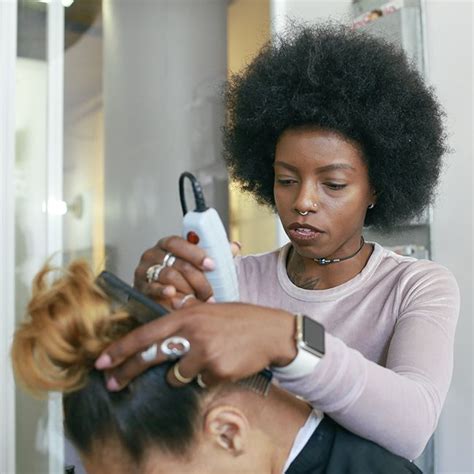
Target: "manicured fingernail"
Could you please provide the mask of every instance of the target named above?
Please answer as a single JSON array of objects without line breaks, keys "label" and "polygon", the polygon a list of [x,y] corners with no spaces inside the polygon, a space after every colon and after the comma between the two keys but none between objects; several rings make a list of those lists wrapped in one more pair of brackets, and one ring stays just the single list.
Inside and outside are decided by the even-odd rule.
[{"label": "manicured fingernail", "polygon": [[215,297],[212,296],[205,302],[210,303],[216,303],[216,301]]},{"label": "manicured fingernail", "polygon": [[180,309],[181,305],[181,299],[173,299],[171,302],[173,309]]},{"label": "manicured fingernail", "polygon": [[116,391],[120,390],[120,387],[116,379],[112,376],[111,376],[107,378],[107,383],[106,385],[108,390],[111,391]]},{"label": "manicured fingernail", "polygon": [[174,287],[172,286],[168,286],[163,289],[163,295],[170,297],[175,295],[176,292]]},{"label": "manicured fingernail", "polygon": [[239,249],[240,250],[242,249],[242,245],[240,241],[234,240],[233,242]]},{"label": "manicured fingernail", "polygon": [[112,361],[111,357],[107,354],[103,354],[97,359],[95,363],[95,367],[100,370],[103,369],[110,367],[112,363]]},{"label": "manicured fingernail", "polygon": [[205,270],[214,270],[215,268],[215,264],[213,260],[211,258],[207,257],[203,260],[202,265]]}]

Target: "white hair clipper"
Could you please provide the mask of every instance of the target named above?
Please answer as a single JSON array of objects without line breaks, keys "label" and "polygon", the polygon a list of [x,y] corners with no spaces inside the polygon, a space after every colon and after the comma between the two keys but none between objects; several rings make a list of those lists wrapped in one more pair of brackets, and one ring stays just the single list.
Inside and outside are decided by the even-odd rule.
[{"label": "white hair clipper", "polygon": [[[182,236],[189,242],[195,244],[204,249],[208,257],[212,258],[216,265],[215,270],[206,272],[206,276],[213,290],[214,296],[217,302],[230,302],[239,300],[238,281],[232,253],[224,226],[216,210],[206,206],[201,185],[194,175],[188,172],[183,172],[179,179],[179,185],[180,199],[183,212],[183,225]],[[196,210],[188,211],[185,198],[184,183],[185,177],[190,180],[195,200]]]}]

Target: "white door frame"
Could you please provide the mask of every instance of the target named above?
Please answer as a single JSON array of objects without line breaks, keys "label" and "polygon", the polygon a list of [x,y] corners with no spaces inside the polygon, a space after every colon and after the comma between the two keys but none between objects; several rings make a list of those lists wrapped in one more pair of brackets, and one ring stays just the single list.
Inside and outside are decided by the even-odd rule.
[{"label": "white door frame", "polygon": [[[47,202],[46,209],[50,209],[49,203],[62,201],[63,195],[63,172],[64,80],[64,6],[60,0],[49,0],[47,13],[47,67],[48,73],[47,84],[47,158],[46,162],[47,170],[47,190],[46,194]],[[51,474],[64,472],[64,441],[62,425],[62,398],[60,394],[55,393],[48,396],[48,438],[49,470]],[[61,215],[48,212],[47,222],[46,257],[54,256],[54,264],[62,266],[63,232]]]},{"label": "white door frame", "polygon": [[[15,386],[10,361],[10,350],[15,323],[15,106],[17,46],[17,17],[18,5],[17,0],[0,0],[0,105],[0,195],[0,384],[0,473],[16,473]],[[47,200],[62,200],[63,165],[63,101],[64,53],[64,8],[59,0],[52,0],[48,5],[48,21],[47,32],[48,42],[47,155]],[[50,395],[48,402],[48,431],[49,473],[64,472],[64,442],[62,434],[62,420],[61,397],[57,395]],[[60,216],[49,215],[47,221],[47,246],[44,258],[56,253],[55,263],[61,264],[62,238],[62,221]]]},{"label": "white door frame", "polygon": [[15,390],[10,361],[10,347],[15,324],[14,292],[15,272],[14,208],[15,119],[15,86],[17,46],[17,0],[2,0],[0,4],[0,105],[0,168],[0,276],[0,421],[0,472],[15,473]]}]

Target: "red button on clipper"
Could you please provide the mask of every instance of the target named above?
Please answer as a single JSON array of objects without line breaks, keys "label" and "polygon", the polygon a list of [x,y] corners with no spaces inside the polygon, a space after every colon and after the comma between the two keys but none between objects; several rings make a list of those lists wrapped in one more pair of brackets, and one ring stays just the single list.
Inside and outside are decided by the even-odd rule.
[{"label": "red button on clipper", "polygon": [[187,241],[193,244],[198,244],[200,240],[198,235],[195,232],[191,231],[187,233]]}]

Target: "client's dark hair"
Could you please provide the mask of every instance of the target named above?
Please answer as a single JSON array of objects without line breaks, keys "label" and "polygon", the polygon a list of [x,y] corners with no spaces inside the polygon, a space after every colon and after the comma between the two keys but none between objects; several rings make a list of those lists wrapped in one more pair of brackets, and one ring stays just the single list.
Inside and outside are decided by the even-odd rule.
[{"label": "client's dark hair", "polygon": [[109,392],[105,386],[103,373],[94,369],[94,361],[110,342],[136,327],[137,323],[132,316],[120,310],[113,310],[108,297],[95,283],[94,276],[86,262],[75,261],[71,264],[61,277],[48,285],[51,269],[46,267],[39,272],[33,283],[33,294],[28,306],[28,318],[15,333],[12,349],[12,359],[16,376],[29,391],[37,395],[50,391],[63,391],[64,421],[66,434],[77,448],[84,453],[90,453],[95,441],[117,440],[133,461],[139,463],[146,449],[151,445],[157,445],[161,450],[182,456],[192,444],[200,416],[200,400],[202,392],[197,385],[191,384],[179,389],[170,387],[164,379],[170,364],[155,366],[138,377],[125,389],[119,392]]}]

